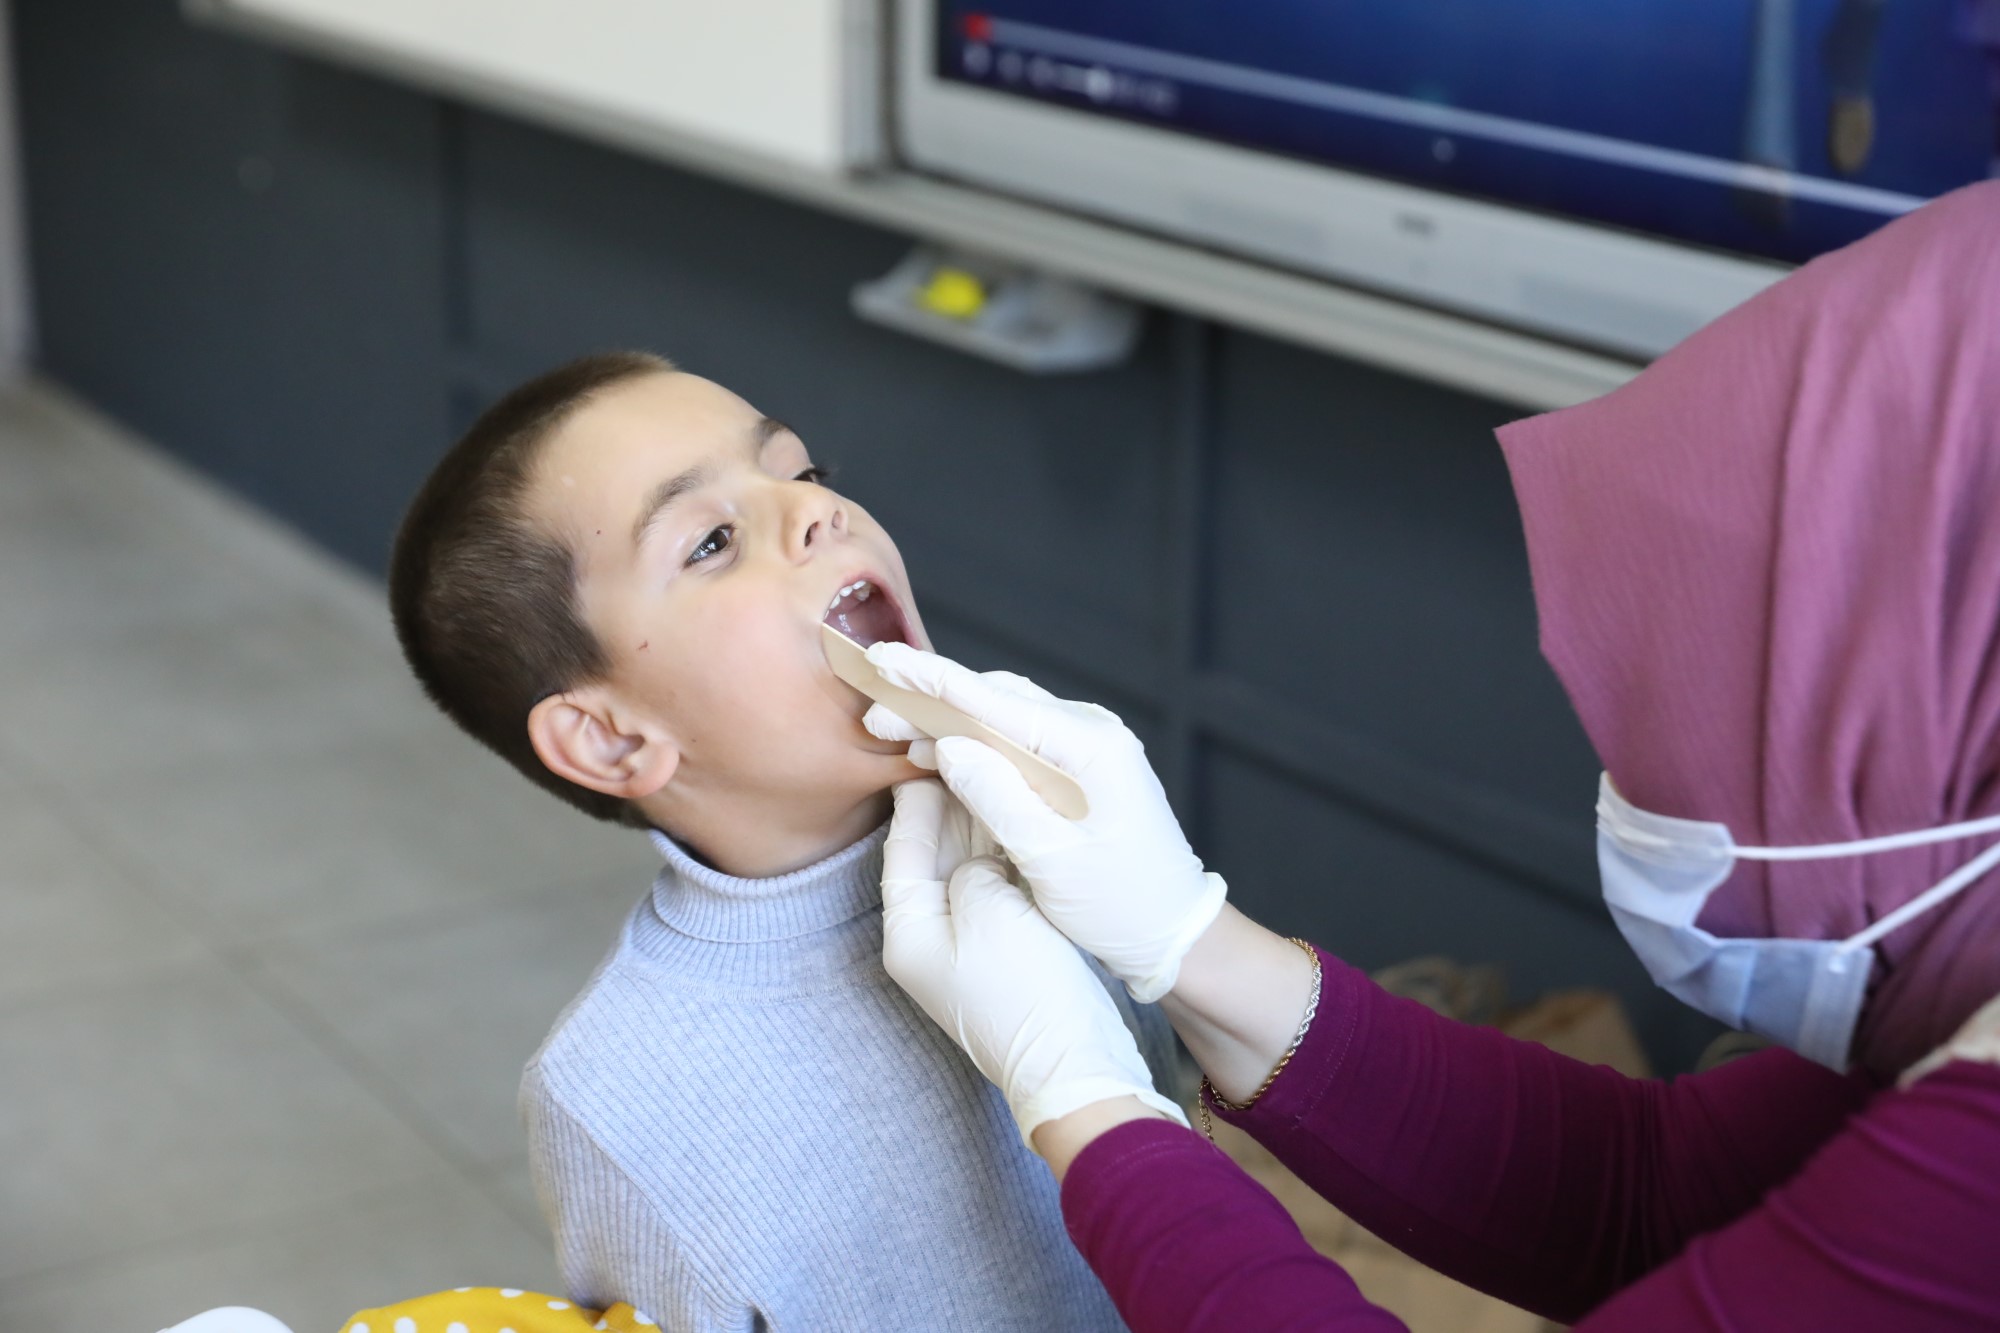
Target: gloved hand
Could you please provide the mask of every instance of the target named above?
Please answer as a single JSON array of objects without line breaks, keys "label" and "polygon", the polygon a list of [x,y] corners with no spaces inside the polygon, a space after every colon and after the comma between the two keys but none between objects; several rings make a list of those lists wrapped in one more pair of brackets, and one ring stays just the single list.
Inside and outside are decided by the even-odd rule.
[{"label": "gloved hand", "polygon": [[890,976],[967,1052],[980,1072],[1002,1090],[1025,1143],[1040,1124],[1099,1101],[1132,1095],[1186,1125],[1178,1106],[1154,1090],[1148,1069],[1109,994],[1073,945],[1038,912],[1026,894],[1007,879],[1004,864],[989,856],[957,860],[951,823],[963,811],[939,782],[918,779],[895,788],[895,813],[884,853],[884,965]]},{"label": "gloved hand", "polygon": [[[869,661],[892,683],[944,700],[1076,777],[1090,805],[1087,818],[1072,823],[1036,796],[1015,768],[990,747],[958,737],[912,746],[913,761],[932,761],[947,785],[984,825],[1018,869],[1042,913],[1074,942],[1097,957],[1142,1003],[1156,1000],[1174,986],[1183,957],[1221,911],[1227,886],[1194,856],[1137,739],[1112,713],[1093,704],[1063,701],[1012,673],[977,674],[950,660],[903,644],[884,642],[868,648]],[[864,716],[864,727],[882,739],[915,740],[922,734],[878,703]]]}]

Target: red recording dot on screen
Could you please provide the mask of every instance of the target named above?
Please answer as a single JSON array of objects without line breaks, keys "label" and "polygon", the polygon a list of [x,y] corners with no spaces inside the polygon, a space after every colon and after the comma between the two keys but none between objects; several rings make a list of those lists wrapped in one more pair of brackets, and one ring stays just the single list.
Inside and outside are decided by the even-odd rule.
[{"label": "red recording dot on screen", "polygon": [[961,28],[963,35],[967,40],[979,42],[991,41],[992,34],[992,18],[984,14],[967,14],[961,20]]}]

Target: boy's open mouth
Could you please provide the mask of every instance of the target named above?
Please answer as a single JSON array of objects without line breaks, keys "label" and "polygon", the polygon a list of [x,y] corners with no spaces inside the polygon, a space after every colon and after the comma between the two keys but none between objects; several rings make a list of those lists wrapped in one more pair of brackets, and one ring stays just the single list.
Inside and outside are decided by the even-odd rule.
[{"label": "boy's open mouth", "polygon": [[908,629],[904,616],[892,595],[869,579],[860,579],[840,588],[822,621],[865,648],[879,642],[909,642]]}]

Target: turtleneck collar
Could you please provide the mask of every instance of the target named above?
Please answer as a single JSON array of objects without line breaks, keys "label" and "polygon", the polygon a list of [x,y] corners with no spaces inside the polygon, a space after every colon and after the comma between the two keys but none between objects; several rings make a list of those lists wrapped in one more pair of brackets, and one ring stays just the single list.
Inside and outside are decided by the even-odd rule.
[{"label": "turtleneck collar", "polygon": [[889,830],[886,823],[867,836],[816,863],[784,875],[755,879],[732,876],[700,864],[668,836],[654,829],[649,835],[666,863],[652,890],[652,906],[660,922],[679,934],[699,940],[732,944],[775,942],[812,934],[843,924],[880,906],[881,852]]}]

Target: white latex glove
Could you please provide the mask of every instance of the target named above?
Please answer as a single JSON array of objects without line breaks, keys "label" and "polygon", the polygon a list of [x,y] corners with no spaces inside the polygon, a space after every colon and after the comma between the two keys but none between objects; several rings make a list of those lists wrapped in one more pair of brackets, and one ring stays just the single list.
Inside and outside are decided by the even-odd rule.
[{"label": "white latex glove", "polygon": [[884,852],[884,967],[1003,1093],[1026,1144],[1038,1126],[1083,1106],[1130,1095],[1186,1124],[1178,1106],[1155,1090],[1147,1066],[1111,997],[1074,946],[1039,913],[1026,894],[1007,879],[1003,862],[983,856],[957,861],[950,824],[959,805],[939,782],[918,779],[895,788],[895,814]]},{"label": "white latex glove", "polygon": [[[952,791],[986,828],[1016,866],[1042,913],[1074,942],[1097,957],[1142,1002],[1154,1002],[1173,987],[1185,954],[1220,913],[1227,886],[1194,856],[1136,737],[1114,714],[1093,704],[1063,701],[1011,672],[979,675],[948,659],[899,643],[877,643],[868,650],[869,661],[893,684],[942,699],[1069,773],[1084,789],[1090,812],[1082,821],[1069,821],[1036,796],[1016,769],[989,746],[957,737],[912,745],[913,761],[935,767]],[[864,727],[882,739],[915,740],[922,734],[878,703],[864,716]]]}]

